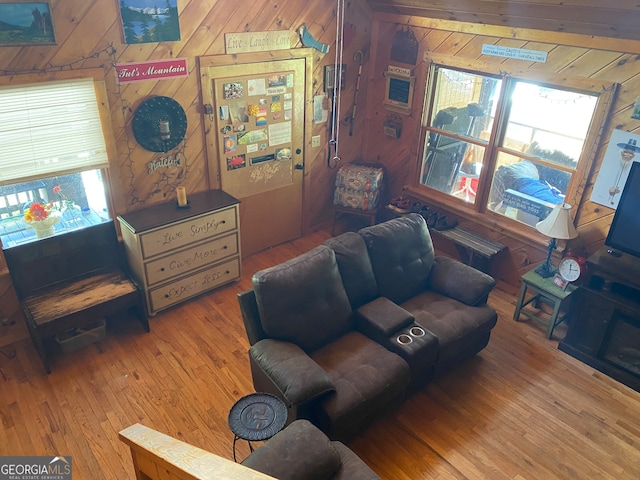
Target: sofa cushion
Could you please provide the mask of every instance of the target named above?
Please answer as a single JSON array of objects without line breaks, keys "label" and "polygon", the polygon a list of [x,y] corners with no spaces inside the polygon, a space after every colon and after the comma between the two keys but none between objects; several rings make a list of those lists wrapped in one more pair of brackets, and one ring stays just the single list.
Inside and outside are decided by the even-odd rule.
[{"label": "sofa cushion", "polygon": [[296,420],[253,452],[241,463],[245,466],[271,476],[280,480],[330,480],[340,470],[341,459],[340,455],[326,435],[306,420]]},{"label": "sofa cushion", "polygon": [[465,349],[479,337],[488,333],[496,325],[497,315],[494,309],[487,305],[477,306],[470,306],[453,299],[432,291],[427,291],[401,304],[403,308],[413,314],[417,323],[437,336],[439,348],[438,363],[447,361],[458,355],[465,356]]},{"label": "sofa cushion", "polygon": [[333,250],[326,246],[319,246],[282,264],[258,272],[253,276],[252,281],[263,329],[269,337],[294,343],[309,352],[327,343],[353,328],[352,310],[347,295],[343,286]]},{"label": "sofa cushion", "polygon": [[424,218],[418,214],[410,214],[406,216],[362,229],[358,232],[363,238],[367,247],[378,287],[379,294],[399,304],[427,289],[428,277],[434,261],[434,252],[432,242]]},{"label": "sofa cushion", "polygon": [[335,251],[336,258],[343,283],[352,307],[354,310],[362,305],[375,299],[378,295],[377,286],[367,248],[362,237],[354,232],[347,232],[343,234],[329,239],[323,243]]},{"label": "sofa cushion", "polygon": [[314,352],[311,356],[328,375],[335,387],[335,392],[329,394],[321,399],[320,410],[317,414],[320,427],[327,432],[332,439],[345,440],[362,431],[369,423],[385,414],[403,399],[410,377],[408,364],[400,357],[357,331],[352,331],[333,342]]}]

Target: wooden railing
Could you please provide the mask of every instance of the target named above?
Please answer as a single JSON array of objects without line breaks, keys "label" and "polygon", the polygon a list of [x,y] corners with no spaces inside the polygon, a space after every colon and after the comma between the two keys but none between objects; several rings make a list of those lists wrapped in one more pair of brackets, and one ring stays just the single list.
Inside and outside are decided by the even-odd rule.
[{"label": "wooden railing", "polygon": [[140,424],[135,424],[119,432],[120,439],[130,447],[137,480],[207,480],[211,479],[222,480],[276,480],[271,477],[238,464],[154,430]]}]

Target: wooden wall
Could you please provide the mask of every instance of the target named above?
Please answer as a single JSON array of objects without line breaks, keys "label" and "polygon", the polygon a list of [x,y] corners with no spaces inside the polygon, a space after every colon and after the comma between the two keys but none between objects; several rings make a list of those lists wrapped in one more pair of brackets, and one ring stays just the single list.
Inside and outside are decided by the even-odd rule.
[{"label": "wooden wall", "polygon": [[[369,80],[366,117],[367,124],[363,155],[365,159],[381,158],[389,174],[391,196],[402,194],[403,186],[409,184],[415,167],[426,74],[425,53],[432,52],[459,58],[478,60],[500,64],[503,70],[525,70],[552,75],[583,77],[606,83],[619,82],[619,88],[595,163],[584,190],[582,202],[576,207],[579,237],[569,243],[572,248],[586,255],[590,254],[602,246],[615,210],[588,201],[608,144],[607,140],[614,128],[636,133],[640,132],[640,121],[631,119],[633,104],[640,91],[640,42],[546,32],[543,36],[540,31],[484,26],[380,13],[375,13],[372,34],[372,74]],[[501,258],[493,272],[504,288],[515,292],[518,287],[520,275],[533,263],[544,260],[546,253],[545,241],[533,234],[534,241],[524,241],[485,223],[482,218],[467,215],[458,217],[463,225],[500,241],[509,247],[509,254]],[[412,114],[403,118],[403,133],[401,139],[393,139],[383,134],[382,121],[389,113],[382,104],[385,81],[383,74],[389,64],[415,69],[416,83]],[[419,44],[418,65],[406,65],[390,60],[390,40],[397,30],[411,28]],[[481,48],[484,43],[549,52],[546,64],[481,55]],[[449,206],[438,205],[445,213]],[[419,199],[429,204],[430,199],[425,197]],[[447,245],[439,245],[446,250]]]},{"label": "wooden wall", "polygon": [[[43,71],[54,77],[57,69],[102,68],[107,83],[116,156],[110,159],[115,215],[173,199],[176,184],[183,184],[190,193],[218,187],[208,182],[210,168],[216,168],[218,158],[207,158],[197,61],[200,56],[224,54],[224,34],[233,32],[279,30],[295,31],[304,23],[317,40],[332,45],[328,55],[318,54],[314,66],[314,93],[322,94],[324,65],[334,64],[336,4],[334,0],[280,0],[249,0],[242,2],[215,0],[178,0],[181,40],[176,42],[127,45],[123,43],[117,0],[51,0],[57,43],[52,46],[30,46],[0,47],[0,75],[9,76]],[[605,138],[616,128],[636,132],[640,130],[640,122],[630,119],[631,106],[640,89],[640,41],[587,36],[378,13],[373,14],[364,0],[354,0],[346,4],[343,63],[348,65],[346,88],[342,93],[340,151],[344,163],[358,159],[384,162],[390,181],[389,195],[398,194],[408,181],[415,156],[426,68],[422,61],[416,67],[416,90],[412,115],[404,118],[402,139],[393,140],[382,133],[382,122],[388,113],[382,106],[383,72],[389,63],[390,41],[398,28],[411,26],[419,42],[419,60],[429,51],[465,58],[479,58],[482,43],[549,51],[549,61],[543,65],[488,57],[483,60],[564,75],[573,75],[621,83]],[[180,171],[167,169],[152,175],[146,173],[147,163],[158,156],[135,145],[130,125],[135,108],[146,99],[156,95],[172,96],[187,112],[188,127],[184,147],[187,168]],[[330,219],[335,170],[327,167],[327,124],[312,125],[309,118],[306,123],[314,135],[321,135],[321,148],[306,146],[303,217],[305,233],[327,225]],[[187,78],[136,83],[118,86],[112,64],[164,59],[186,57],[190,71]],[[496,277],[507,284],[516,285],[520,274],[529,263],[544,259],[544,244],[517,240],[480,222],[472,227],[498,238],[509,246],[509,255],[501,260]],[[579,204],[577,222],[580,234],[574,244],[588,254],[601,245],[614,212],[586,200]],[[0,346],[26,334],[6,269],[0,260],[0,319],[10,319],[15,325],[0,326]],[[357,67],[354,55],[358,50],[364,53],[363,79],[358,96],[358,109],[352,137],[348,135],[348,123],[354,98]],[[584,196],[588,199],[606,144],[602,143],[598,159]],[[473,218],[462,218],[463,223],[473,224]],[[293,48],[302,46],[298,40]]]},{"label": "wooden wall", "polygon": [[[111,125],[118,156],[110,159],[110,174],[116,215],[174,199],[176,186],[184,185],[189,193],[220,187],[208,182],[208,171],[217,168],[218,158],[207,158],[199,80],[198,57],[225,54],[224,33],[287,30],[295,33],[303,23],[317,40],[331,46],[327,54],[318,53],[314,61],[313,85],[315,94],[323,94],[323,66],[334,64],[336,48],[336,2],[332,0],[315,0],[311,2],[299,0],[248,0],[241,2],[222,0],[178,0],[181,41],[124,45],[117,0],[52,0],[51,5],[57,45],[0,47],[0,75],[13,78],[17,74],[46,72],[53,79],[59,70],[98,68],[104,70],[111,112]],[[158,95],[172,97],[185,109],[188,123],[185,143],[180,147],[188,165],[183,169],[169,168],[147,173],[147,163],[161,156],[138,147],[132,134],[131,122],[135,109],[147,98]],[[345,137],[340,144],[340,152],[345,162],[359,157],[363,131],[363,116],[357,118],[353,136],[349,137],[347,119],[354,96],[357,64],[353,58],[356,51],[368,52],[372,15],[368,6],[361,0],[354,0],[346,4],[343,63],[349,64],[346,87],[342,94],[342,126]],[[335,170],[327,168],[327,123],[313,124],[308,118],[305,125],[321,138],[321,148],[306,145],[304,181],[303,232],[308,233],[327,224],[330,217]],[[113,64],[170,58],[187,58],[189,77],[169,80],[151,81],[117,85]],[[0,319],[10,319],[15,325],[0,326],[0,347],[27,334],[4,263],[0,260]],[[292,48],[302,48],[298,35],[293,33]],[[363,76],[369,67],[365,62]],[[364,96],[363,87],[358,95]]]}]

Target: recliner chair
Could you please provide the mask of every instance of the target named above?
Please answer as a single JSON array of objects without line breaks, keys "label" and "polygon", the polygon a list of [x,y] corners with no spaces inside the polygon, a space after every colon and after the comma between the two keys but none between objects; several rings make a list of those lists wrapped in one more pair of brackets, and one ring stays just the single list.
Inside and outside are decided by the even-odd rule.
[{"label": "recliner chair", "polygon": [[316,427],[306,420],[296,420],[253,452],[241,463],[245,466],[271,476],[280,480],[380,480],[380,477],[373,472],[357,455],[341,442],[332,441]]}]

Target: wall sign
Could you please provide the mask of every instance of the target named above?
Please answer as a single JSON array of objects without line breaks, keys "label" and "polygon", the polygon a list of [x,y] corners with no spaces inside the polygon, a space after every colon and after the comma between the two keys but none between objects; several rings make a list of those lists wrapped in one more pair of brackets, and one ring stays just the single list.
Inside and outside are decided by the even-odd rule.
[{"label": "wall sign", "polygon": [[225,50],[226,54],[268,51],[269,50],[286,50],[291,48],[291,39],[292,33],[287,30],[285,31],[247,32],[225,34]]},{"label": "wall sign", "polygon": [[489,44],[483,44],[482,49],[482,54],[491,56],[495,56],[537,62],[546,63],[548,54],[547,52],[541,51],[507,47]]},{"label": "wall sign", "polygon": [[158,80],[171,78],[188,77],[187,58],[176,58],[178,59],[148,61],[132,63],[116,64],[115,69],[119,85],[120,84],[150,80]]}]

